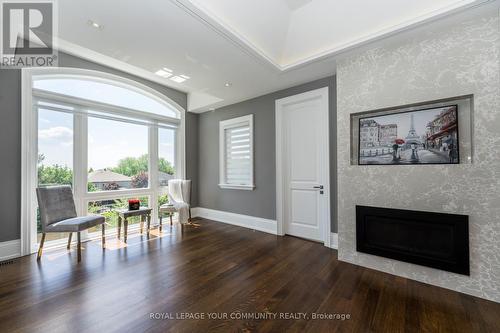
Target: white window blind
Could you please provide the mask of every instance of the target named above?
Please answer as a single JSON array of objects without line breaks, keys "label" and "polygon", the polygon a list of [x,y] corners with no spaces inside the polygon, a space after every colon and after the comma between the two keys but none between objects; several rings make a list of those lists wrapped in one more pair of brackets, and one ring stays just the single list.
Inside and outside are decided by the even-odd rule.
[{"label": "white window blind", "polygon": [[251,173],[250,162],[250,129],[248,124],[241,126],[230,128],[225,130],[226,142],[226,184],[245,185],[249,185],[251,181],[250,171]]},{"label": "white window blind", "polygon": [[220,179],[222,188],[245,189],[253,189],[253,117],[251,115],[223,121],[220,123],[220,134],[221,162]]}]

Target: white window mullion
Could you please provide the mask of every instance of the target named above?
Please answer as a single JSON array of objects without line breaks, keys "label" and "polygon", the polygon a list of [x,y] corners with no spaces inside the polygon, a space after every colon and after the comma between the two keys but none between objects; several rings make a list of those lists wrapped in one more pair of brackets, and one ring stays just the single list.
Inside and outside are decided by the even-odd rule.
[{"label": "white window mullion", "polygon": [[[86,205],[85,196],[87,192],[87,168],[88,134],[87,130],[88,126],[88,118],[84,114],[75,112],[74,115],[73,156],[73,177],[74,197],[78,216],[84,216],[88,214],[88,210]],[[82,234],[84,240],[88,238],[88,234],[86,230]]]},{"label": "white window mullion", "polygon": [[79,215],[86,214],[86,209],[84,209],[83,199],[87,190],[87,174],[86,170],[87,164],[87,158],[86,154],[87,150],[87,130],[86,132],[87,118],[80,114],[74,114],[74,134],[73,138],[74,142],[73,149],[73,182],[75,201]]},{"label": "white window mullion", "polygon": [[38,245],[37,234],[37,206],[36,188],[38,184],[38,174],[37,170],[38,152],[38,141],[37,137],[38,133],[38,108],[34,108],[30,105],[30,114],[25,116],[27,117],[26,121],[28,133],[22,133],[23,140],[26,140],[27,148],[27,156],[29,165],[26,166],[26,172],[23,176],[22,181],[26,184],[27,190],[26,196],[23,196],[23,206],[26,205],[27,213],[24,217],[28,217],[29,225],[23,224],[24,229],[28,226],[28,230],[23,230],[22,238],[26,237],[26,239],[22,241],[22,247],[21,251],[22,255],[27,255],[35,252]]},{"label": "white window mullion", "polygon": [[159,168],[158,164],[159,154],[159,141],[158,128],[155,123],[155,126],[149,126],[149,154],[148,152],[149,159],[149,177],[148,181],[149,183],[149,187],[152,192],[149,198],[149,206],[153,209],[152,214],[152,223],[155,224],[157,223],[158,211],[158,204],[159,178]]},{"label": "white window mullion", "polygon": [[174,154],[175,154],[174,161],[175,178],[181,179],[185,179],[186,175],[185,152],[185,115],[181,113],[181,122],[180,126],[176,130],[174,144],[175,149]]}]

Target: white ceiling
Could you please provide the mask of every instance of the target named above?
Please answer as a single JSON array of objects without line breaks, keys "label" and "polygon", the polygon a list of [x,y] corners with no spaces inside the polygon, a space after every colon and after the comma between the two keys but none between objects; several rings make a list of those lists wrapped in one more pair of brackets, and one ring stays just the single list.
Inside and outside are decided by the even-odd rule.
[{"label": "white ceiling", "polygon": [[241,38],[258,52],[263,54],[280,69],[287,69],[370,39],[449,12],[479,2],[472,0],[354,0],[258,0],[246,1],[224,0],[186,0],[212,19],[222,24],[225,28]]},{"label": "white ceiling", "polygon": [[[342,51],[443,15],[488,0],[377,0],[171,0],[167,1],[149,0],[65,0],[59,2],[59,31],[61,50],[127,71],[189,93],[188,110],[195,112],[202,112],[330,75],[335,72],[335,56]],[[191,78],[181,84],[153,74],[164,66],[171,69],[175,75],[186,75]],[[96,28],[89,24],[89,19],[99,24],[102,28]],[[230,88],[224,85],[230,81]]]}]

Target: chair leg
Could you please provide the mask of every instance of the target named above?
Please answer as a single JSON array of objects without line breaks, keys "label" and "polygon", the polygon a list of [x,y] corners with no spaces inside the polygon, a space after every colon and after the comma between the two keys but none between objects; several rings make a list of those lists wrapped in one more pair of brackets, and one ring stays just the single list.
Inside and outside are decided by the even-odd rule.
[{"label": "chair leg", "polygon": [[200,227],[200,224],[199,224],[192,222],[191,208],[189,205],[188,212],[188,223],[186,223],[186,225],[191,226],[196,228]]},{"label": "chair leg", "polygon": [[81,260],[81,236],[80,232],[77,232],[77,261],[80,262]]},{"label": "chair leg", "polygon": [[159,230],[161,233],[162,229],[162,216],[160,216],[159,219]]},{"label": "chair leg", "polygon": [[105,249],[105,223],[103,223],[102,226],[102,248]]},{"label": "chair leg", "polygon": [[72,235],[72,234],[70,231],[68,239],[67,248],[69,250],[71,245]]},{"label": "chair leg", "polygon": [[43,247],[45,239],[46,234],[44,233],[43,232],[42,237],[40,243],[38,252],[37,256],[37,260],[40,260],[42,255]]}]

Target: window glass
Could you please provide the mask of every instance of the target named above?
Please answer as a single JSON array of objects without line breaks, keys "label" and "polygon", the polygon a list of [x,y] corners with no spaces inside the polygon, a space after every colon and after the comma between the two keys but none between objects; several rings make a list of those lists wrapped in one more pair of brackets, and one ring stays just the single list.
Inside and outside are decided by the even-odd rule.
[{"label": "window glass", "polygon": [[[38,108],[38,151],[37,166],[38,186],[41,187],[59,185],[73,185],[73,115],[61,112],[59,112]],[[67,233],[50,233],[45,236],[47,241],[59,239],[67,236]],[[41,227],[39,214],[37,209],[37,225],[38,241],[41,237]]]},{"label": "window glass", "polygon": [[90,80],[66,78],[64,79],[42,79],[34,81],[34,88],[85,99],[114,105],[165,116],[178,118],[177,112],[172,108],[148,96],[142,94],[133,90],[105,83]]},{"label": "window glass", "polygon": [[[93,201],[88,203],[88,214],[98,214],[104,216],[107,224],[106,227],[107,230],[116,228],[118,225],[118,216],[117,211],[121,209],[128,209],[128,199],[132,198],[119,198],[117,199],[109,199],[105,200]],[[129,228],[134,225],[140,223],[141,219],[138,215],[127,219]],[[140,200],[141,207],[149,207],[149,200],[148,196],[136,198]],[[97,226],[89,229],[89,233],[97,232],[100,237],[102,228],[101,226]],[[122,234],[124,226],[122,221]],[[144,227],[147,225],[145,223]]]},{"label": "window glass", "polygon": [[105,119],[88,117],[88,192],[120,190],[125,189],[144,188],[148,188],[148,127],[144,125],[140,125]]},{"label": "window glass", "polygon": [[158,165],[159,171],[158,178],[160,186],[168,186],[168,180],[173,179],[175,176],[175,130],[171,129],[159,128],[158,136],[159,140],[158,148],[159,150],[159,158]]}]

